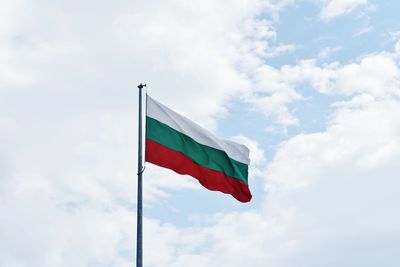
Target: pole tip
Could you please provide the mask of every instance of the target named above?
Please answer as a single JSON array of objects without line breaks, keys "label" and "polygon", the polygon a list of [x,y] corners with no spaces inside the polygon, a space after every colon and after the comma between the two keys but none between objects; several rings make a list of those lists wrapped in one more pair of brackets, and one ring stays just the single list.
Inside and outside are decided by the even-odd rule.
[{"label": "pole tip", "polygon": [[143,89],[141,88],[146,87],[148,86],[145,84],[140,83],[138,86],[139,89]]}]

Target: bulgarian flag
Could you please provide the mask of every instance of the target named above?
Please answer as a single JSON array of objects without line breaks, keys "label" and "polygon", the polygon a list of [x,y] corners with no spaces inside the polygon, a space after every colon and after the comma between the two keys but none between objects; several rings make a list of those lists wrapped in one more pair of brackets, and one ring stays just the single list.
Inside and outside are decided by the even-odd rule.
[{"label": "bulgarian flag", "polygon": [[146,132],[146,141],[145,160],[156,165],[170,169],[179,174],[184,174],[189,175],[195,178],[206,188],[210,190],[223,192],[231,195],[239,201],[244,202],[249,202],[252,197],[248,184],[249,149],[245,146],[231,141],[220,139],[190,120],[161,104],[147,95]]}]

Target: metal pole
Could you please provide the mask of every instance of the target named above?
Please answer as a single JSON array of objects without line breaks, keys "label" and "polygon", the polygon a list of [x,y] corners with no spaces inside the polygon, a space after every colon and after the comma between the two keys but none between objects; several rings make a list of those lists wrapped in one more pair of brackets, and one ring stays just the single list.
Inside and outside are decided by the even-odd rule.
[{"label": "metal pole", "polygon": [[143,267],[143,247],[142,224],[142,175],[143,171],[142,140],[142,89],[147,85],[142,83],[138,85],[139,91],[139,100],[138,135],[138,174],[137,172],[138,178],[138,182],[137,205],[137,242],[136,267]]}]

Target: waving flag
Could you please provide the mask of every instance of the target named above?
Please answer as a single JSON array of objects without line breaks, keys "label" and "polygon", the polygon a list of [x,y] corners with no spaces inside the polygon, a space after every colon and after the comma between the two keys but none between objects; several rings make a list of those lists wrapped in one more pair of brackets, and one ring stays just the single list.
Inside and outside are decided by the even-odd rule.
[{"label": "waving flag", "polygon": [[147,95],[146,136],[146,148],[145,157],[146,161],[172,170],[180,174],[186,174],[195,178],[206,188],[210,190],[223,192],[231,195],[238,200],[242,202],[249,202],[252,197],[248,184],[249,149],[245,146],[231,141],[219,139],[209,132],[192,121],[177,113],[151,98]]}]

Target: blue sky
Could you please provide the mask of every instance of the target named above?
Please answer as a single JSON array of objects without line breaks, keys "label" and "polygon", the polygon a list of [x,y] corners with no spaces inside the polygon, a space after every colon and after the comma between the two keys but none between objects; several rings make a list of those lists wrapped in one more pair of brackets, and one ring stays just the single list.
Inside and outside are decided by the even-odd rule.
[{"label": "blue sky", "polygon": [[230,196],[205,190],[193,179],[147,163],[144,178],[144,264],[149,267],[246,266],[258,267],[345,266],[398,266],[400,249],[399,181],[400,139],[400,22],[396,19],[400,4],[394,1],[352,0],[285,0],[119,1],[54,1],[4,0],[0,12],[0,205],[0,266],[11,267],[89,267],[131,267],[135,261],[136,198],[137,84],[145,82],[152,97],[199,123],[219,136],[246,144],[251,150],[250,184],[254,199],[248,204],[239,203]]}]

